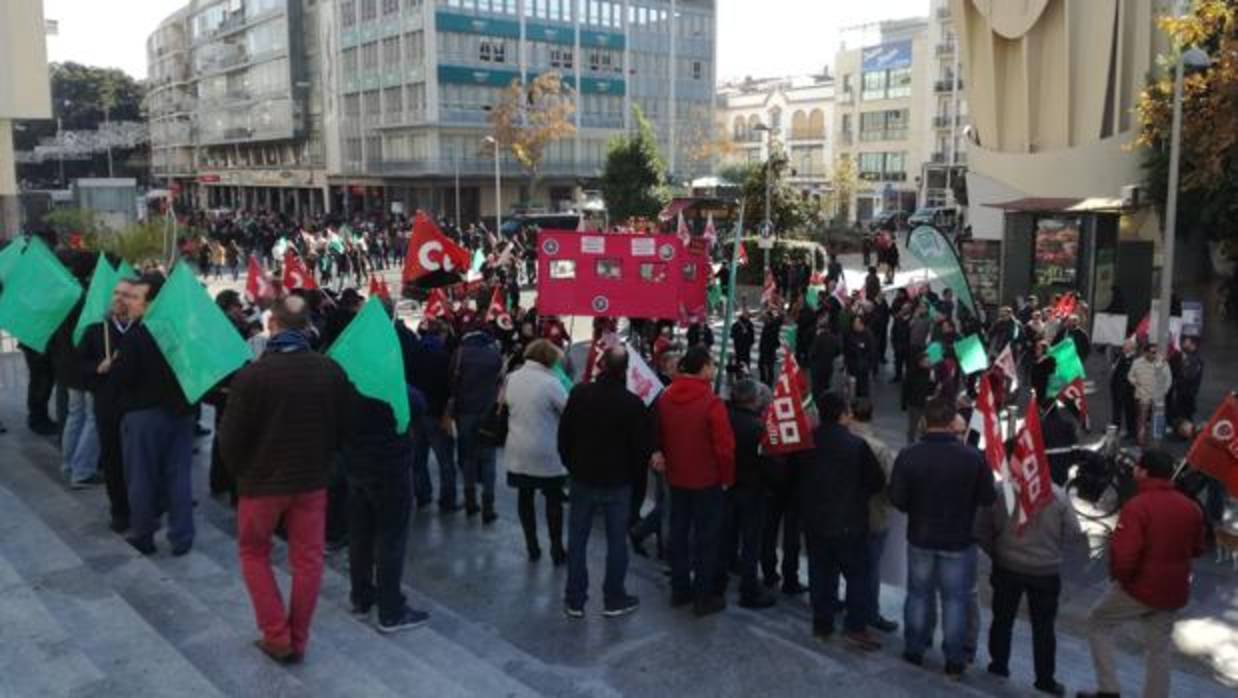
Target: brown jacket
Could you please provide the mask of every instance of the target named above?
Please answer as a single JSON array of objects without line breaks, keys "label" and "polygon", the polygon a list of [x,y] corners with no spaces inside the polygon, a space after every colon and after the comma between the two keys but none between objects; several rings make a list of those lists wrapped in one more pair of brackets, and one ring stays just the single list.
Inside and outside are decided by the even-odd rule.
[{"label": "brown jacket", "polygon": [[298,494],[324,488],[328,482],[332,458],[343,442],[348,429],[348,407],[351,403],[352,388],[344,372],[335,362],[316,352],[301,351],[290,353],[268,353],[236,374],[230,385],[227,408],[220,428],[219,443],[225,464],[235,476],[239,495],[245,497]]}]

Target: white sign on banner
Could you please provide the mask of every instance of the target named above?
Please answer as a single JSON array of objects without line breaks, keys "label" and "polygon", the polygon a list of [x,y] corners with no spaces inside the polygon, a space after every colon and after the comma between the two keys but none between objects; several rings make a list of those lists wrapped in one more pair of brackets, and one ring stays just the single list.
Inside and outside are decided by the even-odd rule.
[{"label": "white sign on banner", "polygon": [[581,239],[581,251],[585,254],[605,254],[605,238],[598,236],[583,236]]},{"label": "white sign on banner", "polygon": [[651,257],[656,254],[656,240],[652,237],[634,237],[631,241],[631,252],[632,256],[646,256]]},{"label": "white sign on banner", "polygon": [[1129,316],[1103,313],[1097,313],[1094,318],[1092,337],[1092,342],[1097,345],[1121,346],[1127,338],[1126,331]]}]

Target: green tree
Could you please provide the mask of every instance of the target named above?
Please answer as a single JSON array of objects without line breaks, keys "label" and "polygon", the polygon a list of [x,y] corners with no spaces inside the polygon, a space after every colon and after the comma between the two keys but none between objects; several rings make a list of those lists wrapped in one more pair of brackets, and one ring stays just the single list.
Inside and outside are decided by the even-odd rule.
[{"label": "green tree", "polygon": [[615,221],[626,221],[633,218],[654,218],[670,199],[666,176],[666,168],[651,125],[638,106],[632,108],[637,131],[631,135],[617,136],[610,141],[601,182],[603,194],[610,218]]},{"label": "green tree", "polygon": [[769,158],[764,163],[748,163],[730,166],[722,170],[721,177],[737,185],[740,195],[744,200],[747,219],[755,224],[763,223],[766,217],[766,198],[767,176],[769,184],[770,217],[777,234],[800,235],[811,232],[810,225],[814,224],[799,192],[792,187],[786,179],[791,173],[789,157],[780,142],[774,140]]},{"label": "green tree", "polygon": [[[1181,173],[1178,226],[1183,231],[1206,231],[1209,237],[1238,239],[1238,229],[1231,224],[1238,212],[1238,9],[1231,0],[1197,0],[1189,13],[1180,18],[1164,17],[1159,22],[1176,48],[1198,47],[1210,54],[1211,66],[1206,70],[1189,73],[1184,80]],[[1168,191],[1169,154],[1172,125],[1174,62],[1176,54],[1161,58],[1162,68],[1141,95],[1136,108],[1140,125],[1139,144],[1145,148],[1144,168],[1149,196],[1163,209]]]},{"label": "green tree", "polygon": [[[88,66],[72,62],[50,64],[51,95],[54,115],[60,117],[64,130],[96,130],[105,120],[105,108],[109,110],[108,117],[113,121],[144,121],[142,104],[146,93],[146,86],[119,69]],[[13,135],[16,150],[30,150],[43,139],[55,137],[57,125],[56,120],[23,121]]]}]

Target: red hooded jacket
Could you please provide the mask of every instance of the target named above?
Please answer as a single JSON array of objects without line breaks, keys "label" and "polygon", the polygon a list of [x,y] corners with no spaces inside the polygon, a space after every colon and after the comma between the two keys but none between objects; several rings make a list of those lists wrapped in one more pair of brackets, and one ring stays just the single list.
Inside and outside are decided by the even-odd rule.
[{"label": "red hooded jacket", "polygon": [[1139,493],[1123,506],[1111,541],[1110,562],[1110,575],[1127,594],[1149,607],[1165,610],[1176,610],[1187,605],[1190,588],[1191,560],[1204,552],[1205,527],[1202,513],[1197,505],[1175,489],[1169,480],[1146,478],[1139,481]]},{"label": "red hooded jacket", "polygon": [[681,376],[676,378],[658,399],[656,406],[659,443],[666,462],[666,476],[670,486],[685,489],[703,489],[720,485],[728,487],[735,483],[735,441],[725,404],[713,392],[707,380],[691,376]]}]

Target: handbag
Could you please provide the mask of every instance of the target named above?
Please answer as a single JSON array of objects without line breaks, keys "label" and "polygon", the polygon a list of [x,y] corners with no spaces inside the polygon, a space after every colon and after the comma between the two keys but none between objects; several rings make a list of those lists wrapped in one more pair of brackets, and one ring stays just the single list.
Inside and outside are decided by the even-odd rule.
[{"label": "handbag", "polygon": [[483,417],[478,428],[478,439],[484,445],[495,447],[502,447],[505,443],[509,428],[509,413],[506,405],[500,400],[495,403]]}]

